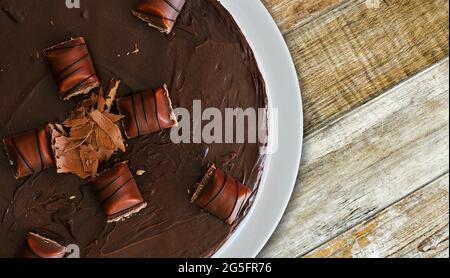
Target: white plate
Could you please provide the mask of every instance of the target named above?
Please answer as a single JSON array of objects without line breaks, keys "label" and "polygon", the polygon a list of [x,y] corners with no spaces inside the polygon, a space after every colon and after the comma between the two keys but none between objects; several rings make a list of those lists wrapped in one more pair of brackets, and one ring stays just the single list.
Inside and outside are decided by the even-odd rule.
[{"label": "white plate", "polygon": [[231,237],[214,256],[221,258],[255,258],[270,238],[282,217],[291,196],[299,169],[303,137],[303,115],[301,97],[297,74],[290,53],[282,35],[274,21],[260,0],[219,0],[233,16],[247,38],[255,54],[259,66],[266,83],[269,102],[269,107],[278,109],[278,136],[274,139],[274,119],[270,116],[270,124],[269,129],[271,133],[269,147],[273,147],[274,141],[278,140],[278,150],[268,157],[263,176],[261,186],[254,203],[249,213]]}]

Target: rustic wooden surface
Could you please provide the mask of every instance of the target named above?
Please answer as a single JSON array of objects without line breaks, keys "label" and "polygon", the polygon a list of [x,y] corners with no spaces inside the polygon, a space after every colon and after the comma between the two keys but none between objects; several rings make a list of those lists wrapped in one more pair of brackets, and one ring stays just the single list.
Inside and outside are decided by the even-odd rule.
[{"label": "rustic wooden surface", "polygon": [[260,257],[449,257],[449,251],[449,84],[448,38],[449,0],[351,0],[262,0],[280,27],[290,48],[299,76],[305,109],[305,140],[303,157],[297,185],[286,213],[271,240],[261,253]]},{"label": "rustic wooden surface", "polygon": [[306,257],[449,257],[448,235],[449,231],[448,220],[449,206],[449,175],[447,174],[381,212],[368,221],[353,228],[310,253]]}]

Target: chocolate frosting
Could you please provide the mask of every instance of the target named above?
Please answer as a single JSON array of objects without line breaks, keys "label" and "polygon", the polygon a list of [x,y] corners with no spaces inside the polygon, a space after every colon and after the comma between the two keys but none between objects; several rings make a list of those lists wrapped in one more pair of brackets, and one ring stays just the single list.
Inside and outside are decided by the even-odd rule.
[{"label": "chocolate frosting", "polygon": [[[44,49],[73,37],[83,36],[88,43],[98,76],[105,85],[113,76],[123,81],[117,96],[122,97],[167,83],[174,106],[192,109],[194,99],[201,99],[203,107],[231,108],[266,107],[265,87],[252,51],[230,14],[216,0],[191,0],[186,2],[171,35],[165,35],[145,25],[131,13],[137,2],[133,0],[97,0],[81,1],[83,9],[67,9],[63,0],[0,0],[0,7],[7,6],[10,13],[22,14],[24,18],[18,22],[0,10],[0,32],[2,39],[0,46],[0,89],[3,98],[0,104],[0,138],[36,128],[50,121],[64,121],[77,103],[76,99],[62,102],[46,60],[41,53]],[[135,177],[141,193],[148,206],[125,222],[108,224],[103,209],[91,187],[76,176],[69,174],[57,174],[53,168],[17,181],[11,173],[6,156],[0,159],[0,257],[13,257],[19,253],[28,230],[45,229],[61,236],[61,242],[79,244],[82,257],[203,257],[213,255],[236,228],[189,203],[195,184],[201,179],[209,163],[213,162],[227,173],[253,190],[257,190],[265,157],[260,155],[258,144],[172,144],[168,130],[127,141],[127,152],[111,159],[111,165],[103,165],[103,169],[112,167],[116,162],[130,160],[130,171],[146,170],[145,175]]]}]

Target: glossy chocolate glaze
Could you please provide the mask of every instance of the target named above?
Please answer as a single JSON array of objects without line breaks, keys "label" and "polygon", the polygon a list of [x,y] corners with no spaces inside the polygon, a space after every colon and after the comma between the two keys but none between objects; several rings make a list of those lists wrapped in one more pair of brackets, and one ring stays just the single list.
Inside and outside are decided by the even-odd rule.
[{"label": "glossy chocolate glaze", "polygon": [[[137,1],[131,0],[96,0],[82,1],[82,8],[69,10],[61,0],[0,0],[0,88],[2,99],[0,103],[0,138],[38,127],[49,121],[63,121],[76,104],[75,100],[61,101],[48,65],[41,51],[71,37],[85,36],[99,77],[106,87],[110,78],[117,77],[124,82],[119,92],[120,96],[155,88],[167,82],[174,107],[192,108],[193,99],[202,99],[203,105],[222,109],[240,107],[266,107],[265,87],[252,51],[228,12],[216,0],[191,0],[187,2],[173,30],[174,34],[166,36],[134,17],[131,12]],[[115,157],[111,162],[129,160],[131,171],[146,170],[145,175],[135,177],[148,207],[125,222],[107,224],[105,215],[91,187],[74,175],[58,175],[54,168],[17,181],[12,174],[5,155],[0,160],[0,257],[18,256],[27,231],[49,231],[62,237],[59,242],[80,244],[83,257],[203,257],[212,255],[235,229],[189,202],[195,185],[201,178],[209,163],[213,162],[229,174],[253,189],[257,189],[264,162],[257,144],[171,144],[168,130],[127,141],[128,152]],[[140,51],[133,55],[136,45]]]}]

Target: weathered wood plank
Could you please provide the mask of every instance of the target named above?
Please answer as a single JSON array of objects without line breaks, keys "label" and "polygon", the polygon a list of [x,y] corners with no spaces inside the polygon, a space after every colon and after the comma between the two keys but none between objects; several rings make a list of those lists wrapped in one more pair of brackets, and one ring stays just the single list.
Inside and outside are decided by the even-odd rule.
[{"label": "weathered wood plank", "polygon": [[376,258],[385,257],[448,257],[449,239],[449,175],[447,174],[429,185],[379,213],[366,222],[346,232],[305,256],[311,258],[330,257],[372,257]]},{"label": "weathered wood plank", "polygon": [[306,137],[300,176],[289,206],[281,223],[267,246],[261,253],[261,257],[295,257],[303,255],[367,219],[391,204],[396,202],[449,170],[449,125],[449,79],[448,58],[440,63],[330,124]]},{"label": "weathered wood plank", "polygon": [[[449,52],[448,39],[449,0],[424,1],[420,0],[380,0],[379,8],[368,8],[367,1],[351,1],[300,27],[286,35],[300,78],[305,111],[305,126],[307,134],[323,126],[328,122],[359,106],[447,56]],[[285,9],[287,4],[278,3]]]},{"label": "weathered wood plank", "polygon": [[262,1],[277,23],[281,31],[285,34],[323,14],[335,8],[346,1],[342,0],[271,0],[262,0]]}]

